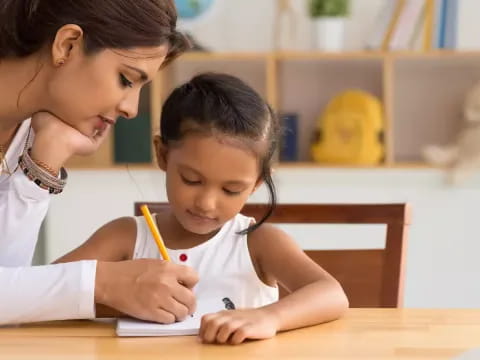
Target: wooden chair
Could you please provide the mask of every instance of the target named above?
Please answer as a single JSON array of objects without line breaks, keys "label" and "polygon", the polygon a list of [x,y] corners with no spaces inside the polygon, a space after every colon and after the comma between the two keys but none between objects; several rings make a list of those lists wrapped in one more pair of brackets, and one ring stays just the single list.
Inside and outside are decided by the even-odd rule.
[{"label": "wooden chair", "polygon": [[[337,279],[342,285],[349,299],[351,307],[386,307],[390,308],[401,307],[403,302],[403,291],[404,265],[407,241],[407,227],[410,221],[408,204],[278,204],[272,216],[267,221],[271,223],[300,224],[386,224],[386,244],[385,249],[349,250],[305,250],[307,254]],[[242,212],[245,215],[254,217],[258,219],[264,214],[266,204],[246,204]],[[170,206],[165,203],[147,203],[152,212],[160,212],[165,210]],[[140,203],[135,203],[135,214],[140,215]]]}]

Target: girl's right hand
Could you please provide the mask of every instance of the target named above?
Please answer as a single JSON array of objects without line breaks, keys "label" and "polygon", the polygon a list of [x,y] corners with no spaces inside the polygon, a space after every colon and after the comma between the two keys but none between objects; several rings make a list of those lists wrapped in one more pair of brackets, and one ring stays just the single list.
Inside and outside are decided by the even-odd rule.
[{"label": "girl's right hand", "polygon": [[93,137],[86,136],[57,117],[47,112],[40,112],[33,115],[31,121],[33,129],[35,133],[35,137],[32,149],[32,158],[46,164],[57,172],[72,155],[90,155],[96,151],[110,131],[110,125],[107,125],[107,129]]},{"label": "girl's right hand", "polygon": [[167,261],[152,259],[139,259],[117,262],[98,261],[95,285],[95,303],[104,305],[125,314],[144,320],[165,323],[171,323],[182,320],[195,311],[196,301],[192,289],[198,281],[198,275],[192,268]]}]

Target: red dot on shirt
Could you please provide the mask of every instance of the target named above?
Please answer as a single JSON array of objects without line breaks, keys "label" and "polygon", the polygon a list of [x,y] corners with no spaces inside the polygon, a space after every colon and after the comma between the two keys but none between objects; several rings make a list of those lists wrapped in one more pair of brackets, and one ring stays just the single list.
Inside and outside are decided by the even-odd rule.
[{"label": "red dot on shirt", "polygon": [[185,262],[188,258],[186,254],[181,254],[179,257],[180,261]]}]

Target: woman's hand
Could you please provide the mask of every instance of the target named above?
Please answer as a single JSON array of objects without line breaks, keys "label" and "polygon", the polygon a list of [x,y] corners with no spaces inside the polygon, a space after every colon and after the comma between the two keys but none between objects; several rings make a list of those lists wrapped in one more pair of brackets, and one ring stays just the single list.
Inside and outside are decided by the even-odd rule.
[{"label": "woman's hand", "polygon": [[144,320],[165,323],[170,323],[183,320],[195,311],[196,305],[196,300],[192,289],[198,281],[198,275],[192,268],[180,265],[167,261],[151,259],[139,259],[117,262],[110,262],[98,261],[97,266],[95,289],[95,302],[117,310],[122,313]]},{"label": "woman's hand", "polygon": [[99,132],[94,136],[90,137],[86,136],[50,113],[44,112],[40,112],[32,115],[32,126],[35,133],[35,138],[32,149],[32,158],[40,161],[48,165],[58,171],[71,156],[76,155],[90,155],[96,151],[110,131],[110,125],[107,124],[107,128],[103,132]]},{"label": "woman's hand", "polygon": [[202,317],[199,335],[200,340],[204,343],[239,344],[248,339],[266,339],[275,336],[278,328],[277,317],[265,308],[260,308],[256,309],[232,310],[227,310],[212,314],[207,314]]}]

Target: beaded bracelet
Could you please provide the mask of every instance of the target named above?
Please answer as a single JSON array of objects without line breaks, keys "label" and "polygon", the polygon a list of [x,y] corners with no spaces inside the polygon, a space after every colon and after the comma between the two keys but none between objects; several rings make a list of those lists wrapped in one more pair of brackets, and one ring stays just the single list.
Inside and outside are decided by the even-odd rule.
[{"label": "beaded bracelet", "polygon": [[58,172],[53,170],[52,168],[45,163],[32,157],[31,156],[30,152],[29,154],[33,162],[46,171],[51,175],[57,178],[58,178]]},{"label": "beaded bracelet", "polygon": [[32,181],[41,188],[48,191],[52,194],[58,194],[62,192],[65,186],[68,175],[66,171],[63,167],[60,170],[60,178],[54,176],[48,171],[41,166],[38,165],[30,156],[30,149],[23,152],[19,159],[19,165],[24,174]]}]

